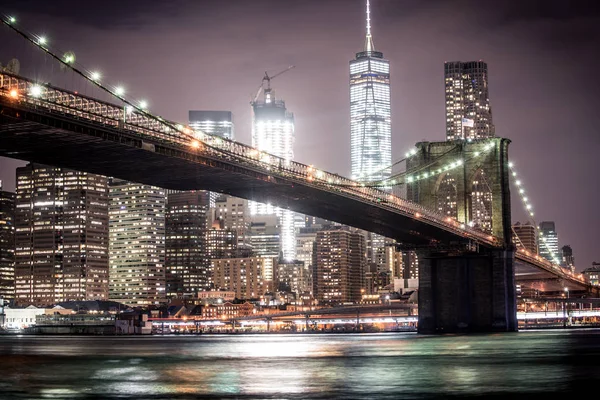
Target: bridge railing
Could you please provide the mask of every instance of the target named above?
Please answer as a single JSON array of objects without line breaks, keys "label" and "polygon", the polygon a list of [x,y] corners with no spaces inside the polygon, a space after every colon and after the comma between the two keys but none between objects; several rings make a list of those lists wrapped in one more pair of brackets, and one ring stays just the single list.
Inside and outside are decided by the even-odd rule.
[{"label": "bridge railing", "polygon": [[407,216],[426,221],[430,224],[463,237],[499,247],[503,245],[502,240],[489,234],[470,227],[442,214],[379,189],[365,186],[357,182],[341,176],[316,169],[312,166],[281,158],[240,143],[194,130],[142,111],[102,101],[73,92],[48,85],[41,85],[29,79],[6,73],[0,73],[0,82],[1,94],[47,112],[57,113],[93,121],[110,127],[135,133],[143,139],[157,140],[167,145],[176,146],[190,152],[198,153],[215,159],[233,163],[244,164],[270,175],[290,179],[297,179],[303,184],[346,195],[365,202],[398,211]]},{"label": "bridge railing", "polygon": [[583,274],[577,274],[560,266],[549,261],[543,257],[537,254],[531,252],[525,249],[521,248],[516,253],[517,258],[522,259],[534,265],[537,265],[542,267],[549,271],[570,279],[579,281],[587,284],[589,283],[585,278]]}]

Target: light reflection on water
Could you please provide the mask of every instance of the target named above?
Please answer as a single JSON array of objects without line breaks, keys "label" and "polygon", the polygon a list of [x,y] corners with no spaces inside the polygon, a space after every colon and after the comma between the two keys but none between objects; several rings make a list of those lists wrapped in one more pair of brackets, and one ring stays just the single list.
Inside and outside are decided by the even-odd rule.
[{"label": "light reflection on water", "polygon": [[316,399],[346,398],[385,399],[510,395],[576,393],[583,390],[600,375],[600,330],[530,331],[504,334],[427,336],[410,333],[370,334],[291,334],[118,337],[48,336],[0,336],[0,398],[55,399],[125,398],[146,399],[239,398]]}]

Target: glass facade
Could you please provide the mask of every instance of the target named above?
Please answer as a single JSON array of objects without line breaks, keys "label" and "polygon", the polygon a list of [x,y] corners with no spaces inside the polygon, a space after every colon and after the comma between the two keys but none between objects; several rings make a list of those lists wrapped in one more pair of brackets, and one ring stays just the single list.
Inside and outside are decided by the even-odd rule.
[{"label": "glass facade", "polygon": [[366,51],[357,54],[355,60],[350,61],[350,104],[351,126],[351,178],[360,181],[377,181],[390,177],[392,160],[391,153],[391,99],[389,61],[385,60],[382,53],[373,51]]}]

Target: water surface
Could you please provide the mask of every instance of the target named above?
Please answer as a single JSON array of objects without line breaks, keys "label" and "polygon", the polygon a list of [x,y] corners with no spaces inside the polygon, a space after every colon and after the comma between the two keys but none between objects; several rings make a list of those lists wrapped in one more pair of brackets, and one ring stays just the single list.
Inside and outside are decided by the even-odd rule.
[{"label": "water surface", "polygon": [[207,398],[224,399],[401,399],[485,397],[530,398],[536,395],[572,397],[591,389],[593,394],[597,389],[594,384],[600,377],[600,329],[578,330],[530,331],[498,334],[429,336],[410,333],[358,334],[287,334],[105,337],[63,336],[0,336],[0,399],[183,399]]}]

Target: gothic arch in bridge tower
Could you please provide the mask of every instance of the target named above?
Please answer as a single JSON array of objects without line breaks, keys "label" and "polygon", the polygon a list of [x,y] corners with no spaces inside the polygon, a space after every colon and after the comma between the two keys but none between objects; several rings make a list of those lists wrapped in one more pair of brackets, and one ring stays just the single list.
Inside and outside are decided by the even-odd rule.
[{"label": "gothic arch in bridge tower", "polygon": [[435,204],[436,210],[446,216],[457,218],[458,214],[457,206],[458,202],[458,195],[457,178],[453,173],[448,172],[442,174],[437,178],[434,190]]},{"label": "gothic arch in bridge tower", "polygon": [[472,226],[477,227],[489,233],[493,233],[493,200],[492,179],[493,175],[488,174],[482,166],[478,166],[473,169],[473,173],[469,176],[467,188],[468,191],[467,196],[469,204],[469,219]]}]

